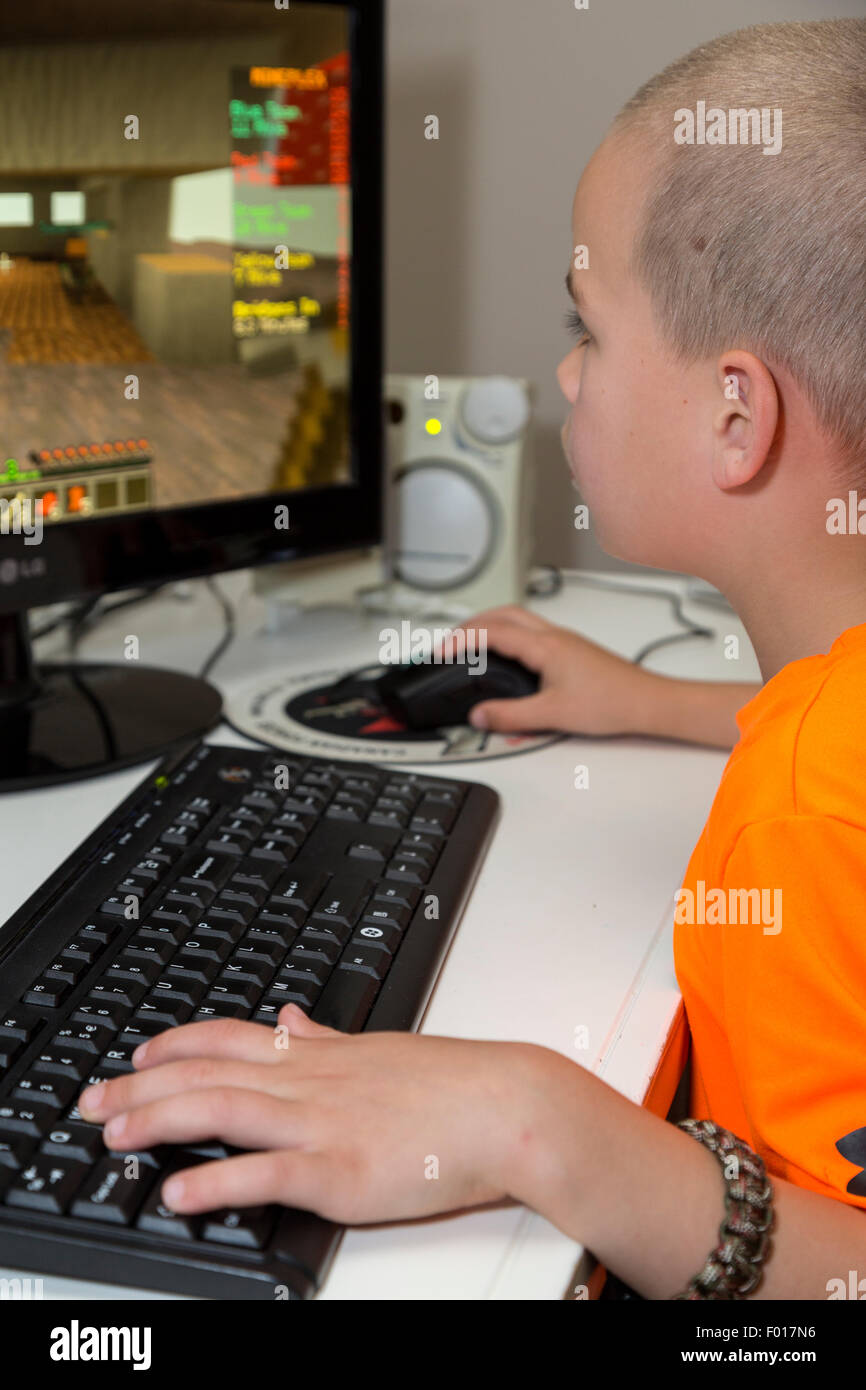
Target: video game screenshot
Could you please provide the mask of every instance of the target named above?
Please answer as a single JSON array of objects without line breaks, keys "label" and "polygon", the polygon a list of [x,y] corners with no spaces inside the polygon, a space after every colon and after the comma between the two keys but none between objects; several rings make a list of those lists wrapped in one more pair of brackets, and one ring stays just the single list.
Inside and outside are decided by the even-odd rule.
[{"label": "video game screenshot", "polygon": [[21,35],[21,17],[0,19],[0,500],[30,502],[46,523],[345,483],[352,480],[348,433],[351,233],[350,91],[347,13],[340,7],[310,6],[251,17],[248,5],[223,6],[211,38],[185,35],[181,7],[164,3],[122,6],[95,0],[57,8],[34,40]]}]

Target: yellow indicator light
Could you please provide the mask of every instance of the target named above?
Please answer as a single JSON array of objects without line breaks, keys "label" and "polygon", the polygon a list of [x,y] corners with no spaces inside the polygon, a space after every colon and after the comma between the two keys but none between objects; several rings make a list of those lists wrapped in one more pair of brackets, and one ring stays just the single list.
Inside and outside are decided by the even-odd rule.
[{"label": "yellow indicator light", "polygon": [[436,419],[429,419],[426,423],[426,431],[431,435],[438,435],[442,429],[442,424],[440,420]]}]

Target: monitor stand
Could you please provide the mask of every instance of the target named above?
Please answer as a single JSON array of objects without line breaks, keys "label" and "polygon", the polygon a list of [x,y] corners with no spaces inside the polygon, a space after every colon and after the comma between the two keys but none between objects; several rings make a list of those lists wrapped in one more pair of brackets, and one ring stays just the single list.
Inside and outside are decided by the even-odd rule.
[{"label": "monitor stand", "polygon": [[222,700],[218,691],[203,679],[136,663],[34,663],[26,612],[0,614],[0,793],[83,779],[158,758],[213,728],[221,716]]}]

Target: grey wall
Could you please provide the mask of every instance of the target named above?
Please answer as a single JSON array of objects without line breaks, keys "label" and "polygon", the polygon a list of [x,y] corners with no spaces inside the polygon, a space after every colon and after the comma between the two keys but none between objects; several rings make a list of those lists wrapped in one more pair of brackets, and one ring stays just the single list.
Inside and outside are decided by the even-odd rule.
[{"label": "grey wall", "polygon": [[[537,563],[625,568],[603,554],[589,535],[572,529],[574,497],[558,438],[567,409],[553,373],[569,342],[561,322],[567,305],[563,282],[571,250],[570,209],[579,174],[619,107],[645,79],[704,40],[748,24],[866,15],[866,0],[730,0],[719,6],[687,0],[590,0],[589,11],[576,11],[571,0],[390,0],[387,149],[387,368],[395,372],[482,374],[497,372],[534,379],[539,388],[540,467],[535,558]],[[424,117],[432,112],[441,118],[439,143],[424,140]]]}]

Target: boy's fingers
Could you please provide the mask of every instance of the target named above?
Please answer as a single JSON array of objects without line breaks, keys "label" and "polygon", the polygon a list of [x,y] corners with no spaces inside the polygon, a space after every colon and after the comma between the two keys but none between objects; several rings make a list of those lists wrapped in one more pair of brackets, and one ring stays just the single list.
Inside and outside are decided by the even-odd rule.
[{"label": "boy's fingers", "polygon": [[278,1016],[278,1026],[286,1028],[291,1036],[302,1038],[310,1038],[323,1040],[341,1038],[348,1036],[340,1031],[312,1021],[296,1003],[290,1003],[281,1009]]},{"label": "boy's fingers", "polygon": [[100,1082],[84,1091],[79,1100],[79,1108],[85,1119],[97,1122],[164,1096],[180,1093],[189,1093],[215,1087],[234,1087],[265,1091],[284,1096],[290,1093],[292,1072],[286,1069],[274,1069],[255,1063],[197,1056]]},{"label": "boy's fingers", "polygon": [[162,1143],[190,1143],[213,1139],[242,1148],[264,1149],[288,1147],[301,1140],[300,1111],[294,1103],[262,1091],[221,1085],[185,1094],[177,1093],[153,1100],[117,1117],[115,1123],[107,1125],[103,1133],[104,1143],[113,1150],[125,1154],[145,1150]]},{"label": "boy's fingers", "polygon": [[[515,617],[510,616],[510,610],[493,610],[456,626],[435,650],[438,656],[453,655],[458,640],[463,641],[470,650],[495,650],[505,656],[512,656],[530,664],[526,654],[530,651],[529,640],[531,634],[546,635],[550,625],[544,620],[523,610],[515,609]],[[462,639],[458,639],[458,634],[463,634]]]},{"label": "boy's fingers", "polygon": [[556,729],[556,722],[551,716],[549,695],[540,692],[534,695],[512,699],[481,701],[471,709],[468,716],[469,723],[474,727],[503,733],[542,732]]},{"label": "boy's fingers", "polygon": [[332,1185],[328,1180],[331,1163],[323,1155],[306,1152],[298,1148],[276,1152],[260,1152],[202,1164],[173,1175],[162,1188],[163,1200],[172,1210],[193,1213],[225,1207],[232,1208],[271,1203],[295,1206],[315,1211]]},{"label": "boy's fingers", "polygon": [[138,1048],[134,1055],[134,1064],[137,1070],[147,1069],[165,1062],[194,1057],[214,1057],[264,1063],[283,1060],[287,1050],[276,1048],[275,1028],[236,1019],[213,1019],[179,1027],[157,1035]]}]

